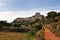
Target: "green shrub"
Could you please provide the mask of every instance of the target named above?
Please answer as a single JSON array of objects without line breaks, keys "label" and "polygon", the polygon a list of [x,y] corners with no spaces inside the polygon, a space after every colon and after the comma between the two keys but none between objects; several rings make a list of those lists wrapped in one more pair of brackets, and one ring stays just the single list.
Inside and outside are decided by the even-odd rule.
[{"label": "green shrub", "polygon": [[34,29],[32,29],[27,33],[31,36],[37,35],[36,34],[36,33]]},{"label": "green shrub", "polygon": [[42,26],[41,25],[37,25],[37,27],[40,31],[42,28]]}]

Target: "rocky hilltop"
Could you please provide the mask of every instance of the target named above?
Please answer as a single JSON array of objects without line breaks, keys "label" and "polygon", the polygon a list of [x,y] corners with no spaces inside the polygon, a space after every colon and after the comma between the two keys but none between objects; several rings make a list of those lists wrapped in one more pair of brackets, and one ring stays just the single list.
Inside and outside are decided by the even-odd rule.
[{"label": "rocky hilltop", "polygon": [[42,20],[43,16],[44,15],[41,15],[38,11],[36,14],[31,17],[24,18],[20,18],[20,17],[15,19],[13,22],[13,23],[16,22],[21,22],[26,21],[33,22],[38,19],[41,20]]},{"label": "rocky hilltop", "polygon": [[[52,30],[51,31],[60,33],[60,12],[55,12],[55,11],[52,11],[47,13],[47,16],[43,16],[43,15],[41,15],[38,11],[36,14],[31,17],[27,17],[27,18],[21,18],[20,17],[15,19],[16,19],[12,22],[11,23],[5,22],[5,21],[0,21],[0,31],[13,31],[14,32],[14,31],[17,31],[18,32],[18,31],[23,31],[24,32],[24,31],[28,31],[32,29],[34,29],[36,32],[37,30],[43,29],[44,27],[47,27]],[[44,24],[47,26],[44,26]],[[42,28],[43,27],[43,28]]]},{"label": "rocky hilltop", "polygon": [[[9,23],[8,23],[4,21],[0,21],[1,24],[2,22],[2,25],[0,26],[2,26],[0,30],[4,31],[8,31],[17,32],[24,31],[22,32],[26,31],[25,32],[30,30],[33,29],[36,31],[42,28],[41,25],[42,27],[41,23],[44,18],[43,14],[42,16],[38,11],[36,14],[31,17],[24,18],[20,18],[20,17],[15,19],[13,22]],[[38,28],[38,26],[39,26],[39,27]]]}]

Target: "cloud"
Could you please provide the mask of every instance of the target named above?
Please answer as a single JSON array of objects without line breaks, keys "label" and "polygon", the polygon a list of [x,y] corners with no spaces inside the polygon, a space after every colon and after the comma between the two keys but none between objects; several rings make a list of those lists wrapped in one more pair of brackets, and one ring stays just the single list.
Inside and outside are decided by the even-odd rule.
[{"label": "cloud", "polygon": [[[47,11],[48,12],[52,10],[46,10],[34,9],[32,9],[30,10],[18,11],[4,11],[0,12],[0,20],[8,20],[6,21],[11,22],[15,19],[19,17],[28,17],[32,16],[37,12],[41,12],[39,13],[46,16],[47,15]],[[51,11],[60,11],[60,10],[53,10]]]},{"label": "cloud", "polygon": [[[29,17],[35,14],[37,11],[40,12],[40,14],[45,15],[46,16],[47,14],[46,13],[48,12],[54,10],[54,11],[60,11],[59,7],[60,8],[60,5],[57,6],[53,6],[53,7],[52,6],[47,6],[47,3],[46,6],[42,6],[40,4],[43,4],[43,1],[45,2],[46,1],[48,2],[52,0],[44,0],[42,1],[42,0],[41,1],[39,0],[37,1],[37,0],[33,0],[33,1],[30,0],[30,1],[28,1],[26,0],[27,3],[26,4],[24,4],[25,1],[24,0],[0,0],[0,20],[7,20],[9,22],[13,21],[15,18],[17,18],[17,17]],[[27,10],[21,10],[26,8]],[[30,2],[31,2],[30,4],[28,4]],[[37,8],[37,6],[40,8]],[[39,3],[37,3],[38,1]],[[42,2],[42,3],[40,3],[40,2]],[[39,4],[38,6],[37,4]],[[9,11],[8,9],[10,9]],[[15,9],[16,11],[14,11]],[[33,3],[31,4],[31,3]],[[34,4],[36,4],[34,5]],[[19,5],[21,5],[19,6]],[[33,5],[31,6],[31,5]],[[22,8],[20,9],[20,8]],[[17,1],[17,2],[16,1]],[[40,2],[39,1],[40,1]],[[20,3],[21,2],[21,3]],[[45,4],[45,3],[44,3]],[[49,4],[49,3],[48,3]],[[16,4],[16,5],[15,5]],[[23,4],[24,4],[24,5]],[[28,5],[27,4],[28,4]],[[40,6],[39,6],[40,5]],[[29,8],[30,8],[30,9]],[[7,10],[8,10],[8,11]],[[12,11],[13,10],[13,11]]]},{"label": "cloud", "polygon": [[11,2],[17,1],[15,0],[0,0],[0,11],[3,10],[1,11],[5,10],[10,9],[11,5],[10,7]]},{"label": "cloud", "polygon": [[8,20],[6,21],[10,22],[17,18],[18,17],[29,17],[33,15],[34,15],[37,10],[33,9],[34,10],[30,10],[18,11],[4,11],[0,12],[0,20]]}]

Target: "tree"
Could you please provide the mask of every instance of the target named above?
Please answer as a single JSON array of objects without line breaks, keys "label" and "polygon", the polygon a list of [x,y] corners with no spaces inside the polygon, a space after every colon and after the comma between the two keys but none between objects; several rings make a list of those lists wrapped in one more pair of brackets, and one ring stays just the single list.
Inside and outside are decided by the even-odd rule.
[{"label": "tree", "polygon": [[53,11],[47,13],[48,18],[53,18],[57,16],[57,12]]},{"label": "tree", "polygon": [[11,23],[9,23],[6,21],[0,21],[0,25],[5,26],[11,26]]},{"label": "tree", "polygon": [[27,33],[31,36],[37,35],[36,34],[36,33],[34,29],[32,29]]},{"label": "tree", "polygon": [[39,30],[43,29],[42,28],[42,24],[36,23],[32,25],[33,28],[37,28]]},{"label": "tree", "polygon": [[35,22],[40,22],[40,19],[36,19]]},{"label": "tree", "polygon": [[34,29],[33,29],[31,29],[28,33],[28,40],[33,40],[34,37],[35,39],[36,33]]},{"label": "tree", "polygon": [[60,12],[58,12],[58,16],[60,16]]},{"label": "tree", "polygon": [[17,23],[16,24],[15,22],[14,27],[20,27],[21,24]]},{"label": "tree", "polygon": [[4,26],[9,28],[10,25],[11,27],[11,24],[6,21],[0,21],[0,30],[1,32]]}]

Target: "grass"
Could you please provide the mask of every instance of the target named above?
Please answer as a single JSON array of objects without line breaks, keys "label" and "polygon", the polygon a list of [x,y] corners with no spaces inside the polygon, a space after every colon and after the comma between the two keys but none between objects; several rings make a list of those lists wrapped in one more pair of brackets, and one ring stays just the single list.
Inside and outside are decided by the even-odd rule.
[{"label": "grass", "polygon": [[9,32],[0,32],[0,40],[17,40],[24,39],[22,40],[26,39],[27,34],[25,33],[21,33]]},{"label": "grass", "polygon": [[56,31],[55,33],[57,37],[60,37],[60,31]]},{"label": "grass", "polygon": [[[28,33],[22,33],[10,32],[0,32],[0,40],[40,40],[42,36],[43,32],[42,34],[42,30],[35,33],[37,34],[34,36],[33,37],[28,35]],[[42,37],[42,39],[43,39],[43,38]]]}]

